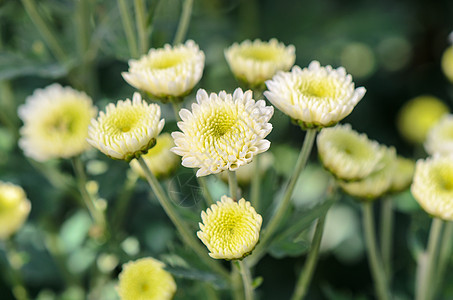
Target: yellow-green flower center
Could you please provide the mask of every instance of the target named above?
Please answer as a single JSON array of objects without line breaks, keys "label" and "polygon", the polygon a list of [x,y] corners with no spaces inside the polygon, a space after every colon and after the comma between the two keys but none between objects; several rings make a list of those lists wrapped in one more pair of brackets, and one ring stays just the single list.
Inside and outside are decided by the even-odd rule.
[{"label": "yellow-green flower center", "polygon": [[179,64],[183,61],[185,57],[180,53],[164,53],[166,54],[159,57],[150,61],[148,67],[151,69],[156,69],[161,70],[171,68]]},{"label": "yellow-green flower center", "polygon": [[342,134],[339,132],[337,136],[339,142],[335,145],[339,151],[343,152],[346,155],[352,158],[361,160],[365,160],[373,156],[374,151],[367,142],[366,140],[362,140],[355,136],[348,134]]},{"label": "yellow-green flower center", "polygon": [[213,112],[205,121],[204,132],[206,135],[214,137],[219,138],[226,134],[236,123],[237,119],[236,116],[230,113],[219,110]]},{"label": "yellow-green flower center", "polygon": [[109,116],[105,121],[104,127],[110,131],[111,136],[118,136],[133,130],[137,124],[141,124],[143,117],[144,112],[143,112],[138,109],[129,109],[131,108],[123,110],[118,110],[114,113]]},{"label": "yellow-green flower center", "polygon": [[307,78],[302,81],[298,87],[299,92],[309,97],[324,98],[335,98],[337,91],[335,83],[327,78],[323,79],[311,79]]},{"label": "yellow-green flower center", "polygon": [[261,47],[257,48],[248,48],[243,50],[241,54],[241,56],[247,59],[255,60],[260,61],[270,61],[275,60],[275,59],[277,55],[276,50],[268,47]]},{"label": "yellow-green flower center", "polygon": [[431,172],[432,175],[434,179],[437,183],[439,188],[445,192],[449,193],[453,193],[453,166],[449,166],[443,165],[445,166],[438,166],[434,168]]},{"label": "yellow-green flower center", "polygon": [[251,234],[253,234],[252,229],[249,223],[248,215],[243,212],[239,213],[233,209],[231,209],[222,213],[218,220],[216,220],[216,224],[212,228],[212,234],[211,239],[213,243],[217,245],[219,249],[229,249],[234,248],[242,244],[241,239],[242,238]]}]

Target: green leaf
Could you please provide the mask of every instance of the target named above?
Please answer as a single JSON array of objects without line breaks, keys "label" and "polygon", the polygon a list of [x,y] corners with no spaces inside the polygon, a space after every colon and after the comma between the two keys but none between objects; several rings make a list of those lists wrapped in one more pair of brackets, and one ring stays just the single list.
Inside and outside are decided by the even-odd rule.
[{"label": "green leaf", "polygon": [[54,61],[45,61],[36,59],[15,53],[7,52],[2,52],[0,55],[0,64],[2,67],[0,70],[0,80],[8,80],[23,76],[35,76],[54,79],[63,77],[68,74],[68,72],[73,62],[63,65],[60,64]]},{"label": "green leaf", "polygon": [[69,252],[73,251],[80,247],[85,240],[88,234],[90,228],[92,224],[92,221],[88,213],[83,210],[79,210],[66,221],[64,223],[61,228],[60,233],[62,243]]}]

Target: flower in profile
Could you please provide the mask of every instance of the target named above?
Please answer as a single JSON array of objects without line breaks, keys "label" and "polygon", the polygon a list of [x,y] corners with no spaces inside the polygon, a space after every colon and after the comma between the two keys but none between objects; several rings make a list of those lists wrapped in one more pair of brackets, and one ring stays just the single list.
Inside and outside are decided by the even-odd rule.
[{"label": "flower in profile", "polygon": [[453,114],[446,114],[441,118],[439,122],[432,126],[427,135],[426,139],[424,143],[424,147],[427,153],[431,155],[449,155],[453,153]]},{"label": "flower in profile", "polygon": [[125,160],[129,162],[130,160],[148,152],[155,144],[156,140],[164,125],[164,119],[160,120],[160,107],[156,104],[149,104],[141,98],[140,93],[134,93],[133,100],[119,100],[116,105],[111,103],[107,106],[105,113],[101,111],[96,119],[92,119],[88,132],[88,143],[113,159]]},{"label": "flower in profile", "polygon": [[231,95],[223,91],[218,94],[212,93],[208,95],[206,91],[201,88],[196,94],[197,103],[192,104],[192,112],[184,108],[179,113],[182,120],[178,125],[182,132],[172,132],[176,146],[171,150],[182,157],[182,166],[199,169],[196,173],[198,177],[221,172],[225,170],[235,171],[241,166],[250,163],[255,155],[266,151],[270,146],[270,142],[264,138],[271,132],[273,126],[268,122],[273,114],[273,107],[265,105],[265,100],[253,101],[251,91],[244,92],[239,88]]},{"label": "flower in profile", "polygon": [[[175,146],[173,139],[169,133],[164,133],[157,137],[156,145],[148,151],[148,153],[142,156],[145,162],[152,173],[158,178],[166,177],[174,171],[178,167],[180,163],[180,157],[169,150]],[[135,172],[140,176],[144,178],[145,176],[141,167],[137,160],[133,159],[130,163],[131,168]]]},{"label": "flower in profile", "polygon": [[117,289],[121,300],[136,300],[140,299],[147,300],[168,300],[173,299],[173,296],[176,290],[176,284],[171,274],[164,269],[165,265],[161,262],[155,259],[148,257],[129,262],[123,265],[123,269],[119,276],[119,283]]},{"label": "flower in profile", "polygon": [[29,214],[31,207],[30,201],[28,200],[24,191],[21,187],[10,183],[0,181],[0,240],[9,238],[13,234],[22,226]]},{"label": "flower in profile", "polygon": [[398,155],[396,159],[395,169],[392,175],[391,185],[390,192],[395,193],[401,192],[405,190],[409,187],[412,182],[413,177],[415,169],[415,163],[412,159],[408,159]]},{"label": "flower in profile", "polygon": [[236,202],[226,196],[222,196],[220,201],[201,213],[202,223],[199,223],[200,231],[197,232],[197,236],[206,246],[210,252],[209,254],[212,258],[232,260],[233,259],[241,259],[250,254],[253,250],[259,239],[259,235],[262,222],[262,217],[255,210],[250,203],[243,198]]},{"label": "flower in profile", "polygon": [[413,181],[411,187],[412,194],[417,201],[425,211],[429,214],[447,221],[453,221],[453,157],[451,156],[446,157],[439,156],[417,161]]},{"label": "flower in profile", "polygon": [[343,67],[334,69],[329,65],[323,68],[318,61],[312,61],[307,68],[302,69],[295,65],[290,72],[279,72],[270,80],[266,81],[266,85],[269,90],[263,93],[271,103],[298,123],[303,128],[316,128],[333,126],[351,113],[353,109],[362,98],[367,90],[363,87],[355,88],[351,75],[347,74]]},{"label": "flower in profile", "polygon": [[340,187],[348,194],[363,200],[374,200],[389,192],[392,182],[392,178],[395,171],[396,156],[396,152],[394,148],[389,148],[381,146],[384,150],[384,155],[379,162],[380,168],[361,180],[348,182],[340,181],[339,182]]},{"label": "flower in profile", "polygon": [[193,88],[201,79],[204,67],[205,55],[194,41],[189,40],[184,44],[178,45],[173,47],[167,43],[163,48],[155,49],[150,49],[149,52],[138,60],[129,59],[129,71],[122,73],[123,78],[131,85],[140,90],[147,92],[153,97],[157,98],[163,101],[168,101],[169,99],[180,98],[190,93]]},{"label": "flower in profile", "polygon": [[20,131],[21,137],[19,141],[20,148],[24,151],[25,155],[38,161],[44,161],[55,158],[69,158],[77,155],[86,150],[89,146],[86,140],[88,133],[88,128],[91,119],[96,113],[97,109],[93,106],[91,98],[84,93],[75,90],[69,87],[63,87],[58,84],[53,84],[43,89],[37,89],[31,96],[27,97],[25,104],[20,106],[18,110],[18,114],[24,124]]},{"label": "flower in profile", "polygon": [[414,98],[408,101],[400,110],[397,119],[397,126],[402,136],[410,142],[420,144],[424,142],[428,133],[432,126],[436,124],[441,118],[441,117],[449,112],[448,106],[439,99],[433,96],[427,95],[422,95]]},{"label": "flower in profile", "polygon": [[453,46],[449,46],[444,52],[441,59],[441,64],[442,70],[445,75],[448,79],[449,81],[453,83]]},{"label": "flower in profile", "polygon": [[360,134],[351,128],[349,123],[344,125],[338,125],[332,128],[326,128],[321,131],[317,138],[317,145],[320,158],[325,168],[331,172],[336,177],[342,180],[348,181],[359,180],[364,178],[372,173],[382,167],[380,163],[386,152],[385,147],[380,146],[377,142],[368,139],[367,134]]},{"label": "flower in profile", "polygon": [[247,83],[252,87],[262,85],[266,80],[270,79],[279,71],[288,71],[295,62],[295,47],[292,45],[286,46],[275,39],[272,39],[268,42],[264,42],[258,39],[252,41],[246,40],[239,44],[235,43],[225,50],[225,56],[229,66],[236,78]]}]

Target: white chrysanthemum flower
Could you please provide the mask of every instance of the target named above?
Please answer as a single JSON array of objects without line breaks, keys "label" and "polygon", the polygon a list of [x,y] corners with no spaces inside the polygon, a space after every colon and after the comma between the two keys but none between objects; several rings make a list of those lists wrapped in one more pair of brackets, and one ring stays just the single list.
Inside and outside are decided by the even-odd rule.
[{"label": "white chrysanthemum flower", "polygon": [[268,42],[264,42],[258,39],[252,41],[246,40],[239,44],[235,43],[225,50],[225,56],[230,68],[235,76],[242,81],[246,82],[251,86],[258,86],[262,84],[267,80],[272,78],[278,71],[288,71],[294,65],[295,59],[295,47],[292,45],[286,46],[282,43],[279,43],[276,39],[272,39]]},{"label": "white chrysanthemum flower", "polygon": [[202,176],[218,173],[225,170],[233,171],[252,161],[254,155],[264,152],[270,147],[270,142],[264,138],[272,131],[272,125],[268,122],[273,114],[273,107],[265,105],[265,100],[253,101],[251,91],[244,92],[239,88],[231,95],[223,91],[218,94],[212,93],[208,95],[206,91],[201,88],[197,93],[197,103],[192,104],[192,112],[184,108],[179,113],[182,120],[178,125],[182,132],[173,132],[172,136],[175,141],[176,147],[172,148],[173,152],[182,156],[182,165],[191,168],[201,168],[197,172],[197,176]]},{"label": "white chrysanthemum flower", "polygon": [[123,269],[119,276],[119,283],[117,289],[121,300],[172,300],[176,290],[176,284],[172,275],[164,269],[165,265],[161,262],[150,257],[134,260],[123,265]]},{"label": "white chrysanthemum flower", "polygon": [[449,114],[443,116],[438,123],[431,128],[428,133],[424,145],[426,152],[431,155],[440,155],[444,156],[453,154],[453,114]]},{"label": "white chrysanthemum flower", "polygon": [[377,142],[368,139],[367,134],[360,134],[351,128],[349,123],[344,125],[338,125],[332,128],[326,128],[321,131],[317,138],[317,145],[320,158],[325,168],[331,172],[337,178],[348,181],[355,180],[359,180],[369,175],[373,172],[381,168],[380,162],[386,151],[385,147],[380,146]]},{"label": "white chrysanthemum flower", "polygon": [[156,140],[164,125],[164,119],[160,120],[161,113],[159,105],[146,103],[141,97],[139,93],[134,93],[133,100],[118,101],[116,105],[111,102],[106,108],[106,112],[100,112],[97,119],[93,119],[89,128],[89,137],[87,140],[91,145],[113,159],[125,160],[129,162],[130,160],[148,152],[155,144]]},{"label": "white chrysanthemum flower", "polygon": [[156,49],[152,49],[138,60],[129,59],[129,71],[122,73],[123,78],[131,85],[150,94],[155,97],[165,101],[172,98],[178,97],[182,97],[188,94],[201,79],[204,67],[205,55],[194,41],[189,40],[184,44],[178,45],[173,47],[167,43],[163,48]]},{"label": "white chrysanthemum flower", "polygon": [[[177,168],[180,163],[180,157],[169,150],[175,146],[173,139],[169,133],[164,133],[157,137],[156,145],[148,151],[148,153],[142,156],[142,157],[150,170],[157,178],[161,178],[168,175]],[[145,175],[138,161],[134,159],[130,163],[132,170],[145,179]]]},{"label": "white chrysanthemum flower", "polygon": [[236,202],[226,196],[222,196],[220,201],[201,213],[203,223],[199,223],[200,230],[197,235],[210,251],[209,255],[213,258],[230,260],[235,259],[241,259],[250,254],[253,250],[258,241],[262,222],[262,217],[255,210],[250,203],[243,198]]},{"label": "white chrysanthemum flower", "polygon": [[9,238],[13,234],[22,226],[29,214],[31,207],[30,201],[28,200],[24,191],[21,187],[10,183],[0,181],[0,240]]},{"label": "white chrysanthemum flower", "polygon": [[389,192],[391,186],[396,164],[396,152],[394,148],[390,148],[382,147],[385,149],[384,154],[380,161],[381,168],[378,170],[372,173],[363,179],[358,181],[347,182],[339,181],[340,187],[348,194],[363,200],[374,200]]},{"label": "white chrysanthemum flower", "polygon": [[421,159],[417,161],[412,185],[411,186],[411,191],[414,197],[424,210],[429,214],[447,221],[453,221],[453,156],[444,157],[438,156],[433,158],[429,158],[425,160]]},{"label": "white chrysanthemum flower", "polygon": [[355,106],[362,98],[367,90],[364,87],[354,88],[351,75],[347,74],[343,67],[334,69],[329,65],[323,68],[318,61],[312,61],[308,67],[303,69],[295,65],[290,72],[278,72],[271,80],[265,81],[268,89],[264,94],[270,102],[283,112],[288,115],[298,123],[301,127],[306,128],[328,127],[334,125],[350,114]]},{"label": "white chrysanthemum flower", "polygon": [[53,84],[43,89],[37,89],[31,96],[27,97],[25,104],[20,106],[17,113],[24,123],[23,127],[20,130],[21,137],[19,141],[19,145],[27,156],[39,161],[45,161],[54,158],[69,158],[77,155],[88,149],[88,144],[86,141],[88,134],[88,128],[91,119],[96,113],[97,109],[93,106],[91,98],[84,93],[75,90],[69,87],[63,87],[58,84]]}]

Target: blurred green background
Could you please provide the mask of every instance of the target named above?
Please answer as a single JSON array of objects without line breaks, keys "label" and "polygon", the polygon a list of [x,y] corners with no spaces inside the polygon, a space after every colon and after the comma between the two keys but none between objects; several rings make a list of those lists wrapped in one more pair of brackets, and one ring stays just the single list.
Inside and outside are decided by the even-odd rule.
[{"label": "blurred green background", "polygon": [[[149,255],[173,264],[178,286],[177,299],[210,299],[208,285],[194,283],[182,268],[191,258],[178,248],[180,243],[172,226],[145,184],[139,180],[132,190],[128,185],[127,164],[109,159],[93,150],[84,155],[90,178],[99,184],[99,197],[105,199],[110,219],[116,221],[113,242],[101,246],[89,238],[90,217],[64,183],[72,179],[72,168],[68,161],[52,161],[41,166],[24,157],[17,145],[19,122],[16,109],[34,90],[56,82],[86,91],[101,110],[110,102],[131,97],[134,90],[122,78],[120,73],[127,70],[127,61],[131,57],[122,25],[117,0],[96,1],[44,0],[36,1],[38,9],[57,37],[64,54],[59,56],[50,50],[24,8],[24,4],[35,1],[0,0],[0,180],[13,182],[23,187],[32,203],[32,210],[26,226],[13,238],[26,259],[22,275],[33,299],[116,299],[114,285],[121,264],[133,258]],[[223,51],[234,42],[258,38],[265,40],[273,38],[296,47],[296,65],[303,67],[313,60],[319,60],[322,65],[343,66],[352,74],[356,85],[366,87],[367,93],[345,122],[351,123],[353,128],[386,145],[394,145],[399,153],[407,157],[417,158],[425,156],[421,148],[406,141],[397,131],[396,117],[403,104],[414,97],[428,93],[437,97],[452,108],[453,86],[442,73],[440,62],[442,54],[449,45],[448,36],[453,29],[453,1],[389,1],[347,1],[195,0],[187,39],[193,39],[206,54],[206,63],[203,78],[198,86],[211,92],[232,91],[238,86],[225,61]],[[353,199],[343,196],[329,213],[322,254],[308,299],[373,299],[373,289],[361,237],[359,209]],[[412,299],[415,268],[414,255],[424,247],[429,220],[407,192],[397,197],[393,288],[397,299]],[[298,271],[303,264],[310,229],[306,229],[296,248],[277,244],[258,266],[255,274],[264,278],[257,292],[261,299],[288,299],[291,295]],[[263,195],[278,191],[290,173],[305,134],[277,110],[272,120],[274,128],[269,137],[275,162],[265,176],[267,189]],[[156,48],[172,42],[182,8],[182,0],[146,1],[150,16],[150,46]],[[175,202],[192,218],[195,230],[202,207],[201,194],[190,170],[181,167],[175,177],[163,183],[176,194]],[[310,164],[302,176],[294,198],[299,215],[319,201],[328,178],[317,162],[316,150],[312,152]],[[4,253],[0,251],[0,299],[13,299],[8,283],[11,276],[7,270]],[[177,130],[170,106],[162,106],[166,124],[164,131]],[[214,176],[208,181],[215,194],[221,195],[227,187]],[[453,287],[443,286],[443,299],[453,299]],[[116,206],[118,198],[131,199],[124,208]],[[193,278],[211,281],[205,273],[193,273]],[[271,211],[269,207],[261,210],[265,220]],[[194,97],[193,92],[184,103],[187,108]],[[448,272],[445,283],[453,279],[453,272]],[[55,260],[50,254],[53,250],[60,255]],[[79,37],[84,27],[89,36]],[[129,9],[133,14],[133,1],[129,1]]]}]

